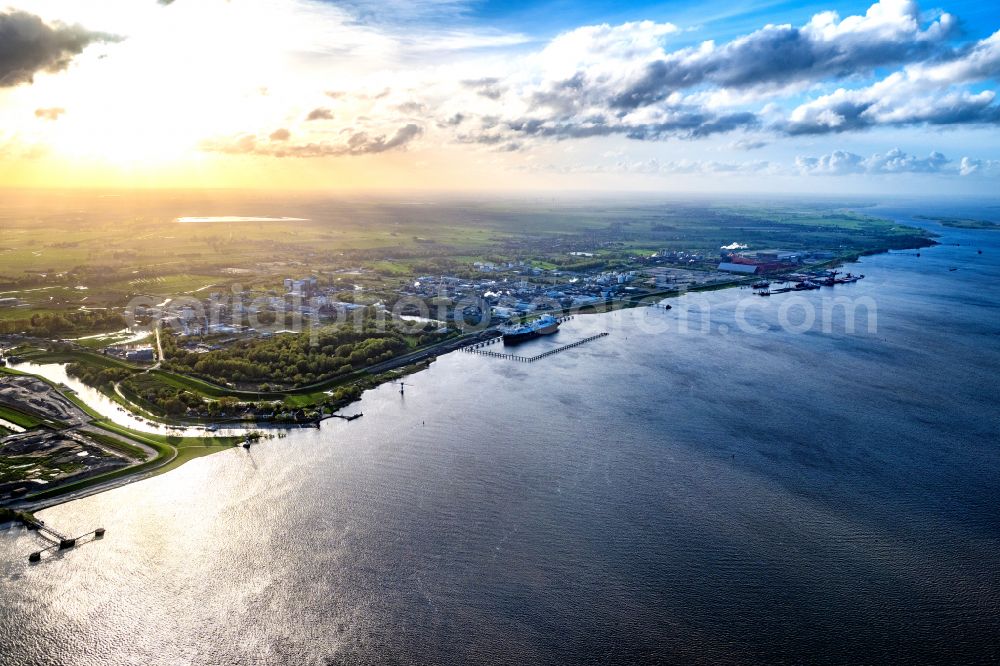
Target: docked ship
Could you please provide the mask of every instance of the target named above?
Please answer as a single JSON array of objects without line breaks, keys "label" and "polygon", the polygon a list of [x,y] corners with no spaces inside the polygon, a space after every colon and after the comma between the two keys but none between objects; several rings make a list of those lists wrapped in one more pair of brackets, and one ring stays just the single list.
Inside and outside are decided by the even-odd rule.
[{"label": "docked ship", "polygon": [[543,315],[537,319],[527,322],[508,326],[501,329],[504,343],[515,343],[545,335],[549,335],[557,332],[560,324],[558,319],[550,315]]}]

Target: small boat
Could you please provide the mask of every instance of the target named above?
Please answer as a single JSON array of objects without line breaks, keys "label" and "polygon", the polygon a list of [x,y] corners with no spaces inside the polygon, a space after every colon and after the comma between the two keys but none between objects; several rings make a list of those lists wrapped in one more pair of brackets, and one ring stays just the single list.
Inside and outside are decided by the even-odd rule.
[{"label": "small boat", "polygon": [[957,271],[957,267],[949,267],[948,271]]}]

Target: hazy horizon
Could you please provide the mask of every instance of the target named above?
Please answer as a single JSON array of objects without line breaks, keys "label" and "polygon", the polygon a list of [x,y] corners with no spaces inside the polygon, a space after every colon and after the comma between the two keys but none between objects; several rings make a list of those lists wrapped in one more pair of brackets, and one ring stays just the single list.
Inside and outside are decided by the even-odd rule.
[{"label": "hazy horizon", "polygon": [[765,201],[800,201],[857,206],[873,205],[877,203],[922,200],[946,203],[950,201],[971,201],[989,207],[993,204],[1000,206],[1000,194],[984,193],[971,194],[924,192],[805,191],[795,192],[757,190],[753,192],[675,190],[577,190],[564,188],[548,190],[436,190],[423,188],[384,190],[345,190],[303,189],[264,190],[248,187],[207,188],[203,187],[145,188],[120,186],[88,187],[18,187],[0,186],[0,192],[27,198],[50,194],[111,199],[131,196],[152,198],[185,195],[203,197],[232,197],[234,201],[248,202],[255,197],[271,199],[284,196],[292,200],[327,198],[336,201],[407,204],[468,203],[499,201],[534,203],[550,203],[584,204],[588,201],[611,201],[626,199],[649,203],[691,200],[703,202],[732,200],[751,203]]}]

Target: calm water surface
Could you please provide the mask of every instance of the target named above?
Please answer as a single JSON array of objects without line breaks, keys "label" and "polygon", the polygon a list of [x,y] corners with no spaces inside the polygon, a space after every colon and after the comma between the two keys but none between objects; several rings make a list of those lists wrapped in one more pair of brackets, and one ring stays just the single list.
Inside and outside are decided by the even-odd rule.
[{"label": "calm water surface", "polygon": [[[681,298],[672,311],[646,310],[574,319],[553,339],[528,343],[526,355],[605,330],[612,335],[529,365],[455,352],[413,377],[405,395],[384,385],[350,408],[366,416],[193,461],[175,472],[44,511],[42,518],[69,533],[107,527],[108,537],[32,566],[26,561],[38,538],[17,527],[0,533],[0,662],[10,664],[466,663],[470,662],[865,663],[941,660],[986,663],[1000,659],[1000,419],[997,408],[1000,365],[1000,233],[948,230],[928,222],[952,245],[867,258],[848,269],[868,275],[856,285],[755,299],[739,289]],[[803,334],[783,330],[778,321],[802,322],[806,306],[839,296],[873,299],[878,311],[875,331],[861,316],[848,334],[842,311]],[[686,333],[679,331],[685,304],[692,305]],[[906,219],[907,211],[880,208],[876,212]]]}]

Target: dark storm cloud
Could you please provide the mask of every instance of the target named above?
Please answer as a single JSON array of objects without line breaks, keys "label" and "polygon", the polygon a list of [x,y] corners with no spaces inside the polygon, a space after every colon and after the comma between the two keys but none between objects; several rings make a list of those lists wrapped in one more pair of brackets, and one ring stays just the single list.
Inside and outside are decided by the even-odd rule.
[{"label": "dark storm cloud", "polygon": [[119,41],[119,37],[90,31],[78,25],[67,25],[59,23],[48,25],[35,15],[19,10],[9,10],[0,14],[0,87],[10,87],[25,83],[31,83],[36,72],[57,72],[62,70],[91,43],[98,42]]}]

